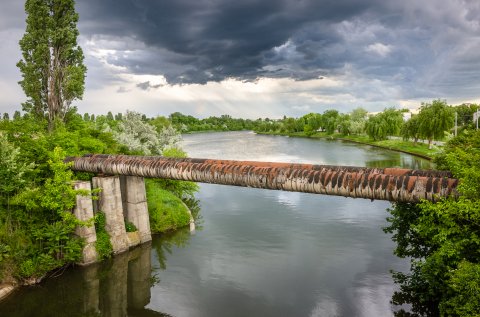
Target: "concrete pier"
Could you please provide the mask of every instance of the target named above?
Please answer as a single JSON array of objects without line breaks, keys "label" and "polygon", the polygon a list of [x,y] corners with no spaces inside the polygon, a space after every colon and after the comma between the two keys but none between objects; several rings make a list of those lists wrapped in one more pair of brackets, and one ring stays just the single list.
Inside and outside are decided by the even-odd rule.
[{"label": "concrete pier", "polygon": [[[97,261],[97,253],[95,247],[95,243],[97,240],[95,228],[92,222],[92,226],[80,226],[76,228],[76,235],[80,237],[85,239],[86,244],[83,250],[82,255],[82,261],[78,264],[83,265],[87,265],[93,263]],[[74,214],[78,220],[83,221],[93,221],[94,214],[93,213],[93,203],[90,195],[77,195],[76,200],[76,205],[74,209]],[[91,190],[91,186],[90,182],[86,181],[78,181],[74,183],[74,190],[87,190],[89,193]]]},{"label": "concrete pier", "polygon": [[120,185],[120,180],[118,176],[110,176],[108,177],[95,177],[92,179],[93,187],[101,189],[99,194],[99,198],[96,202],[97,207],[96,210],[104,212],[106,220],[106,230],[110,236],[110,240],[112,245],[114,254],[117,254],[128,250],[129,244],[124,222],[122,201]]},{"label": "concrete pier", "polygon": [[151,234],[148,210],[146,195],[145,182],[143,177],[131,176],[120,176],[122,193],[122,198],[124,217],[126,220],[134,224],[138,230],[138,234],[140,239],[140,244],[152,240]]}]

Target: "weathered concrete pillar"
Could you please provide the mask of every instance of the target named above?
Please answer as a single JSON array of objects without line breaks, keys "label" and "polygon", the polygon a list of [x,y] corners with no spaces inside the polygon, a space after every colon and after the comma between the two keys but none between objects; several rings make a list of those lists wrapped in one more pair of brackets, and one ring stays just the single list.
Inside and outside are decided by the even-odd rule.
[{"label": "weathered concrete pillar", "polygon": [[94,188],[101,188],[98,198],[96,202],[97,206],[97,211],[105,212],[106,226],[106,230],[109,234],[111,243],[115,254],[123,252],[128,250],[129,246],[124,222],[122,202],[119,176],[111,176],[107,177],[94,177],[92,180]]},{"label": "weathered concrete pillar", "polygon": [[[97,253],[95,247],[95,243],[97,239],[94,225],[88,226],[81,226],[77,227],[75,233],[80,237],[85,239],[86,243],[82,253],[82,259],[79,265],[87,265],[93,263],[97,261]],[[80,195],[76,195],[76,205],[74,209],[74,216],[81,221],[86,221],[90,220],[94,217],[93,210],[93,206],[92,199],[90,195],[86,196]],[[90,182],[86,181],[76,181],[74,184],[74,190],[84,190],[91,191],[91,186]]]},{"label": "weathered concrete pillar", "polygon": [[124,204],[124,215],[126,220],[134,224],[138,230],[138,232],[140,239],[140,244],[152,240],[151,234],[146,196],[145,182],[143,177],[131,176],[125,176],[121,178],[122,183],[122,197]]}]

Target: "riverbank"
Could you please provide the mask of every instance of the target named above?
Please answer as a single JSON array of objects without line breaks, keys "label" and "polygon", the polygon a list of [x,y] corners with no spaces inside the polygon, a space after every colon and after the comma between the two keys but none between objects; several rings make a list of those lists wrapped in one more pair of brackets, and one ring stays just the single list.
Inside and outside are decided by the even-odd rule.
[{"label": "riverbank", "polygon": [[440,150],[436,145],[431,149],[429,149],[427,144],[421,143],[414,144],[413,142],[400,140],[388,140],[374,141],[365,135],[344,135],[337,133],[329,135],[324,132],[318,132],[308,137],[304,132],[287,133],[271,132],[256,132],[257,134],[270,135],[278,135],[282,136],[295,137],[319,139],[332,139],[345,141],[372,146],[408,154],[431,160]]}]

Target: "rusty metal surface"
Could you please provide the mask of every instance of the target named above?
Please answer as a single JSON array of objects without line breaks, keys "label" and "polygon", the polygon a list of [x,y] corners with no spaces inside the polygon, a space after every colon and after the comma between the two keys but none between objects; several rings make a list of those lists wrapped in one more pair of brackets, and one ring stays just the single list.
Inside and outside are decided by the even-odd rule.
[{"label": "rusty metal surface", "polygon": [[221,160],[187,158],[183,159],[167,158],[155,156],[101,155],[86,155],[82,157],[71,157],[66,160],[74,163],[72,170],[115,175],[141,176],[151,178],[161,178],[248,187],[322,194],[358,198],[362,198],[403,202],[417,202],[423,199],[434,201],[449,195],[458,195],[456,191],[458,180],[451,178],[450,172],[425,170],[415,170],[395,168],[386,168],[382,169],[357,167],[265,162]]}]

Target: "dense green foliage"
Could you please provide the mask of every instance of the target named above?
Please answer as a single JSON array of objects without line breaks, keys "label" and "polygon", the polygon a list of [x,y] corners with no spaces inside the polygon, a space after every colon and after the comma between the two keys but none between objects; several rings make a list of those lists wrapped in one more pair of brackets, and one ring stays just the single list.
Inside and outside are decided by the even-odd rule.
[{"label": "dense green foliage", "polygon": [[74,0],[27,0],[25,4],[25,10],[27,14],[26,31],[20,42],[23,59],[17,64],[23,76],[20,84],[29,99],[24,105],[24,110],[39,118],[47,117],[50,131],[53,130],[54,125],[57,120],[64,121],[71,108],[71,104],[73,100],[82,98],[84,87],[86,68],[83,64],[84,57],[81,49],[77,44],[78,31],[76,27],[78,16],[74,7]]},{"label": "dense green foliage", "polygon": [[370,116],[366,123],[366,133],[374,140],[383,140],[390,136],[395,136],[399,135],[403,122],[403,111],[392,108],[388,108],[381,112],[375,115]]},{"label": "dense green foliage", "polygon": [[[38,183],[29,178],[27,174],[34,175],[34,169],[24,175],[23,182],[17,182],[17,187],[10,187],[11,199],[2,202],[0,206],[0,243],[3,254],[0,264],[0,270],[4,279],[15,277],[20,279],[37,278],[42,276],[49,271],[80,259],[83,241],[73,236],[76,225],[87,225],[78,221],[71,212],[75,202],[75,195],[84,193],[73,189],[72,182],[73,174],[63,162],[63,153],[59,148],[55,148],[43,171],[50,176],[44,182]],[[17,157],[18,161],[22,161],[21,157]],[[18,150],[14,148],[14,153]]]},{"label": "dense green foliage", "polygon": [[[197,183],[164,179],[151,179],[146,181],[146,187],[148,200],[147,200],[150,218],[150,224],[153,233],[162,233],[186,226],[190,223],[190,218],[189,207],[191,207],[192,216],[196,219],[198,214],[195,210],[198,204],[193,194],[199,189]],[[187,157],[186,153],[179,148],[173,147],[163,151],[163,155],[167,157],[179,157],[177,158]]]},{"label": "dense green foliage", "polygon": [[420,123],[419,118],[421,118],[417,115],[412,115],[412,116],[409,120],[404,123],[401,130],[401,134],[404,140],[409,141],[407,140],[413,139],[415,144],[417,143],[420,137]]},{"label": "dense green foliage", "polygon": [[112,245],[110,241],[110,237],[105,228],[106,224],[105,214],[101,211],[96,213],[95,218],[95,228],[97,239],[95,243],[95,247],[97,252],[98,258],[100,260],[106,259],[111,257],[113,253],[113,249]]},{"label": "dense green foliage", "polygon": [[249,119],[235,119],[228,115],[223,115],[219,117],[211,117],[204,119],[198,119],[192,116],[188,115],[184,115],[178,112],[170,114],[170,120],[174,127],[178,130],[182,132],[211,131],[230,131],[249,130],[253,130],[256,126],[255,122]]},{"label": "dense green foliage", "polygon": [[146,187],[148,199],[148,207],[150,218],[150,224],[152,233],[161,233],[183,227],[187,226],[190,222],[190,215],[188,211],[188,207],[176,196],[170,192],[164,189],[156,182],[150,179],[146,181]]},{"label": "dense green foliage", "polygon": [[458,117],[457,116],[458,122],[457,122],[460,127],[468,127],[473,128],[475,123],[473,121],[473,114],[480,109],[480,105],[468,103],[469,104],[462,104],[456,107],[455,108],[455,112],[456,110]]},{"label": "dense green foliage", "polygon": [[478,316],[480,312],[480,225],[480,136],[480,132],[465,131],[462,135],[451,140],[447,145],[444,152],[436,158],[437,167],[450,170],[461,180],[458,190],[462,194],[458,199],[448,198],[435,203],[425,201],[419,204],[395,204],[391,211],[390,224],[385,230],[393,234],[393,240],[397,242],[396,255],[411,258],[411,272],[406,274],[398,272],[393,276],[401,287],[400,291],[395,293],[393,300],[394,304],[411,303],[414,315],[441,316]]}]

